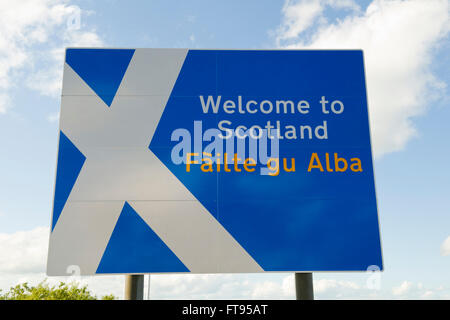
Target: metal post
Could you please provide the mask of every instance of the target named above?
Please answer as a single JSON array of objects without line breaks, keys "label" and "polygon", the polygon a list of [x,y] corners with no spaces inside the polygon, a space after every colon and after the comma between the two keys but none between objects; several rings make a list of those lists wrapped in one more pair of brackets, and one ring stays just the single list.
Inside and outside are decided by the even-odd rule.
[{"label": "metal post", "polygon": [[126,275],[125,278],[125,290],[124,299],[127,300],[143,300],[144,286],[144,275]]},{"label": "metal post", "polygon": [[295,273],[296,300],[314,300],[313,284],[313,280],[312,273]]},{"label": "metal post", "polygon": [[150,300],[150,288],[151,276],[149,273],[148,278],[148,287],[147,296],[147,300]]}]

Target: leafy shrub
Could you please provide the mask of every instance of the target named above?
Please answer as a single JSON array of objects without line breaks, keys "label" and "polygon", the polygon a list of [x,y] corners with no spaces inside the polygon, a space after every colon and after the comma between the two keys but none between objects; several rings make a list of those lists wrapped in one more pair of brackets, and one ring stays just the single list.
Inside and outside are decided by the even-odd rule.
[{"label": "leafy shrub", "polygon": [[[68,283],[60,282],[59,285],[50,286],[45,280],[35,286],[31,286],[27,283],[18,284],[14,287],[11,287],[9,291],[3,294],[0,289],[0,300],[97,300],[97,297],[90,292],[86,286],[81,287],[76,283]],[[100,298],[103,300],[113,300],[117,298],[112,295],[107,295]]]}]

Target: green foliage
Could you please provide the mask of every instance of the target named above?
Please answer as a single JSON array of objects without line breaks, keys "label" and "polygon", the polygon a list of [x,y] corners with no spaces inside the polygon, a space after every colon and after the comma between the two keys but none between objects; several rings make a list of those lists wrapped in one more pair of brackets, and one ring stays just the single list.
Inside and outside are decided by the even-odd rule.
[{"label": "green foliage", "polygon": [[[86,286],[81,287],[76,283],[70,283],[68,284],[61,282],[56,286],[51,286],[44,280],[36,286],[31,286],[27,283],[23,283],[11,288],[3,295],[0,289],[0,300],[97,300],[97,297],[90,292]],[[100,298],[103,300],[113,300],[116,298],[112,295],[107,295]]]}]

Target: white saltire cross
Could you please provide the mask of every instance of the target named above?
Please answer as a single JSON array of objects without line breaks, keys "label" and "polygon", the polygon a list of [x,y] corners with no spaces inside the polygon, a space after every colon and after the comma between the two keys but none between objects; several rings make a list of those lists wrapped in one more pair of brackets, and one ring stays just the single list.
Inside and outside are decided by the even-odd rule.
[{"label": "white saltire cross", "polygon": [[82,169],[51,235],[47,271],[48,275],[67,275],[67,268],[72,265],[79,266],[82,275],[95,274],[111,235],[126,200],[192,273],[241,272],[259,272],[264,271],[258,264],[169,170],[163,164],[148,147],[186,56],[187,50],[157,50],[137,49],[130,63],[112,104],[109,108],[69,65],[65,63],[60,128],[86,158]]}]

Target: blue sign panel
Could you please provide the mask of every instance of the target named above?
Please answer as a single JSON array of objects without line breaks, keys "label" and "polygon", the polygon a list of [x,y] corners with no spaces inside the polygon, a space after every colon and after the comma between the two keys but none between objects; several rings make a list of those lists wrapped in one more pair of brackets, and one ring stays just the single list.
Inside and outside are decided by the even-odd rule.
[{"label": "blue sign panel", "polygon": [[[108,273],[186,272],[200,273],[284,271],[364,271],[373,265],[383,270],[370,138],[363,56],[362,51],[269,50],[99,49],[67,49],[61,117],[61,131],[48,269],[48,274],[62,274],[69,261],[76,261],[83,274]],[[74,228],[84,235],[82,243],[75,240]],[[65,243],[72,253],[65,252],[58,243]]]}]

